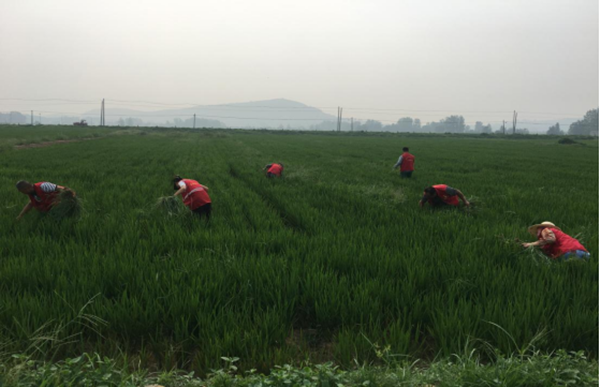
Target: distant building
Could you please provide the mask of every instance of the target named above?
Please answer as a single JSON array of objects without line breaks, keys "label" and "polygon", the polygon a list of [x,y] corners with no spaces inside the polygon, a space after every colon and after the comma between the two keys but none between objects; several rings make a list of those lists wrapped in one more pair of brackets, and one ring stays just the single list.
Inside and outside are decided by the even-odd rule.
[{"label": "distant building", "polygon": [[599,137],[599,131],[591,131],[590,133],[590,137],[591,136]]}]

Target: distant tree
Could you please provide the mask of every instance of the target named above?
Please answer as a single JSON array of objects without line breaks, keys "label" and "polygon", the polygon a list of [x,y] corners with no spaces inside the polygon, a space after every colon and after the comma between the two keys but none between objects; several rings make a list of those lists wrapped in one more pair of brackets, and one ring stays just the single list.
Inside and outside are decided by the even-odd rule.
[{"label": "distant tree", "polygon": [[564,133],[560,128],[560,127],[559,123],[556,123],[556,124],[550,127],[547,132],[547,135],[563,135]]},{"label": "distant tree", "polygon": [[440,121],[440,126],[439,124],[436,131],[442,132],[459,133],[463,133],[465,129],[465,121],[463,116],[452,115]]},{"label": "distant tree", "polygon": [[476,121],[474,130],[476,133],[480,133],[483,132],[483,123],[480,121]]},{"label": "distant tree", "polygon": [[403,132],[408,132],[412,131],[413,127],[413,119],[409,117],[403,117],[405,118],[400,118],[397,122],[397,130]]},{"label": "distant tree", "polygon": [[417,118],[413,120],[413,127],[415,131],[419,131],[421,128],[421,120]]},{"label": "distant tree", "polygon": [[482,131],[480,132],[485,133],[492,133],[492,126],[488,123],[487,125],[483,126],[482,127]]},{"label": "distant tree", "polygon": [[362,130],[371,131],[381,131],[383,126],[381,122],[374,120],[368,119],[365,123],[361,125],[362,129]]},{"label": "distant tree", "polygon": [[515,133],[515,134],[526,135],[530,134],[528,129],[526,128],[516,128]]},{"label": "distant tree", "polygon": [[568,134],[573,135],[589,135],[593,132],[597,132],[599,129],[599,108],[591,110],[586,113],[582,120],[577,121],[571,124],[569,129]]},{"label": "distant tree", "polygon": [[27,117],[19,112],[13,111],[9,113],[0,113],[0,123],[15,124],[25,124],[27,121]]},{"label": "distant tree", "polygon": [[136,126],[143,125],[143,120],[142,120],[138,118],[128,117],[125,121],[125,125],[128,126]]},{"label": "distant tree", "polygon": [[427,123],[423,125],[422,124],[421,131],[424,132],[435,132],[435,123]]}]

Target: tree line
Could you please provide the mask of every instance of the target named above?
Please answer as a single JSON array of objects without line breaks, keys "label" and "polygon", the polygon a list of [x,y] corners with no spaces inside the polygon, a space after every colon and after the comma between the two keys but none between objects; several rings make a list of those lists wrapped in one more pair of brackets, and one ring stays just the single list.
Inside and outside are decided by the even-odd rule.
[{"label": "tree line", "polygon": [[[512,133],[512,128],[499,129],[494,131],[489,123],[485,126],[482,121],[477,121],[473,127],[465,124],[465,118],[461,115],[451,115],[436,122],[430,122],[423,124],[419,118],[403,117],[393,124],[385,125],[379,121],[370,119],[363,121],[343,122],[341,130],[346,131],[366,131],[373,132],[377,131],[390,132],[454,133]],[[597,108],[586,112],[582,119],[571,124],[566,133],[561,128],[559,123],[550,126],[545,134],[552,135],[587,135],[598,136],[599,126],[599,109]],[[21,125],[29,123],[29,117],[19,112],[12,111],[8,113],[0,113],[0,124],[16,124]],[[217,120],[197,117],[195,127],[225,128],[224,124]],[[337,123],[333,121],[324,121],[318,124],[310,126],[309,130],[320,130],[333,131],[337,130]],[[174,118],[174,121],[166,121],[166,126],[191,127],[195,124],[193,118],[184,119]],[[120,118],[115,124],[122,126],[141,126],[145,124],[141,119],[130,117],[128,118]],[[43,122],[49,124],[55,124],[79,120],[74,117],[63,117],[59,120],[55,117],[48,117]],[[525,128],[516,128],[516,134],[529,134],[529,130]],[[34,124],[40,124],[37,120]],[[280,129],[285,129],[281,125]]]},{"label": "tree line", "polygon": [[[567,134],[572,135],[593,135],[598,136],[599,126],[599,110],[597,107],[596,109],[590,110],[585,114],[582,120],[579,120],[571,124],[568,130]],[[563,135],[565,134],[563,130],[561,130],[559,123],[557,123],[549,128],[547,132],[548,135]]]},{"label": "tree line", "polygon": [[[396,123],[385,125],[380,121],[369,119],[364,121],[346,122],[342,122],[342,131],[348,131],[352,130],[357,131],[406,132],[439,133],[485,133],[508,134],[512,133],[512,129],[507,126],[494,131],[491,124],[484,125],[482,121],[477,121],[473,127],[465,124],[465,118],[461,115],[452,115],[435,122],[429,122],[423,125],[421,120],[417,118],[406,117],[400,118]],[[599,126],[599,108],[587,112],[582,119],[572,123],[566,134],[560,127],[559,122],[549,127],[546,134],[551,135],[587,135],[598,136]],[[310,130],[324,130],[333,131],[337,130],[337,123],[333,121],[323,121],[322,123],[310,126]],[[529,129],[525,128],[516,128],[515,134],[530,134]]]},{"label": "tree line", "polygon": [[[356,131],[372,131],[395,132],[411,132],[434,133],[493,133],[492,127],[489,123],[485,126],[482,121],[477,121],[474,127],[465,124],[465,118],[461,115],[452,115],[435,122],[430,122],[422,124],[420,118],[405,117],[401,118],[393,124],[385,125],[376,120],[357,121],[353,123],[346,122],[342,123],[342,130],[347,131],[353,130]],[[336,122],[324,121],[323,123],[311,126],[311,130],[336,130]],[[517,129],[517,133],[524,134],[530,133],[527,129]],[[500,129],[497,133],[503,133]]]}]

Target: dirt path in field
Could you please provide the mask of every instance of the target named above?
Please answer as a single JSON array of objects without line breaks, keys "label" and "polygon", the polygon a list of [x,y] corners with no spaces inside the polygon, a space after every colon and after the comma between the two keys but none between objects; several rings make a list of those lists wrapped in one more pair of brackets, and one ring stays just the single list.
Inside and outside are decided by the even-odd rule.
[{"label": "dirt path in field", "polygon": [[98,140],[104,137],[93,137],[89,138],[84,138],[65,140],[58,140],[36,143],[20,145],[15,145],[14,148],[19,150],[22,149],[37,148],[41,148],[59,144],[78,142],[86,141],[91,140]]}]

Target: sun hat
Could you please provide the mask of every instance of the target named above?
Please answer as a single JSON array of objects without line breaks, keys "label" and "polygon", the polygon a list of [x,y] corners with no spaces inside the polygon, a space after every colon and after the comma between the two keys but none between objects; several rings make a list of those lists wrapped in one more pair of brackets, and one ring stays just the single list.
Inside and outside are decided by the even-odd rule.
[{"label": "sun hat", "polygon": [[537,230],[541,227],[551,227],[560,230],[559,226],[558,228],[554,223],[547,221],[545,221],[539,224],[533,225],[528,228],[528,232],[533,235],[536,236],[537,236]]}]

